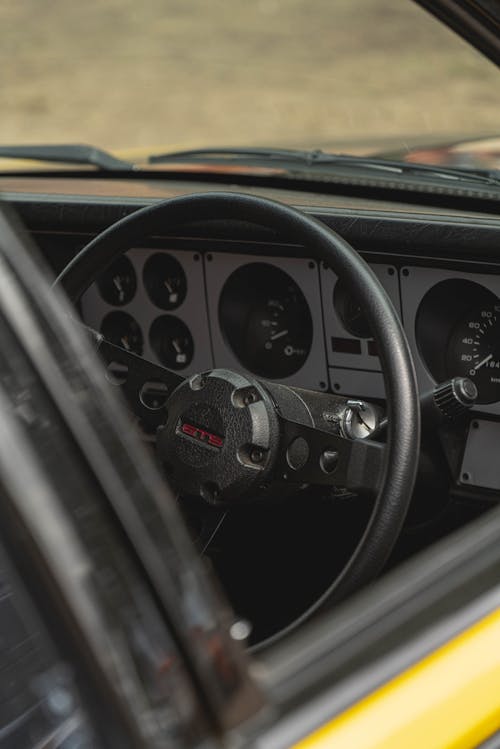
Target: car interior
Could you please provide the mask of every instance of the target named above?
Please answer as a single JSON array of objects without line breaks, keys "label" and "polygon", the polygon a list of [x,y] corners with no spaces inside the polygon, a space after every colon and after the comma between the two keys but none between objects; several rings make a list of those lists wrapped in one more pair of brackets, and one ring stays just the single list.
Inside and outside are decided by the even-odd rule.
[{"label": "car interior", "polygon": [[[13,596],[38,625],[27,634],[12,611],[5,613],[9,677],[0,684],[6,717],[37,710],[55,722],[74,713],[67,705],[72,659],[86,710],[92,711],[104,746],[162,746],[166,734],[175,746],[199,746],[207,736],[236,730],[250,720],[252,741],[266,725],[260,749],[284,749],[289,736],[303,735],[349,703],[349,687],[304,718],[306,697],[363,672],[363,695],[385,678],[369,667],[388,653],[395,664],[410,637],[427,631],[425,647],[405,650],[408,659],[442,641],[429,630],[484,593],[498,574],[497,520],[500,486],[497,454],[500,438],[500,191],[498,142],[466,151],[466,137],[435,142],[431,124],[422,137],[409,137],[395,150],[383,134],[369,150],[361,140],[295,148],[295,135],[279,146],[236,145],[230,133],[226,146],[186,144],[133,155],[74,142],[0,146],[0,227],[0,493],[3,499],[0,562],[11,582],[0,588],[0,604]],[[58,743],[37,743],[26,721],[21,746],[64,747],[75,726],[57,723]],[[462,22],[440,2],[421,2],[454,29]],[[11,688],[28,662],[30,698]],[[468,36],[494,59],[495,43],[475,31]],[[291,724],[275,738],[271,724],[282,708]],[[85,728],[69,749],[98,745]],[[55,640],[39,647],[38,616]],[[361,117],[347,106],[346,127],[358,128]],[[261,0],[258,13],[272,17],[276,3]],[[226,41],[232,57],[239,38],[234,28]],[[300,30],[304,3],[289,12]],[[469,67],[481,101],[480,68]],[[352,80],[371,78],[363,61]],[[399,20],[382,12],[384,32]],[[53,667],[54,642],[66,658]],[[295,62],[316,61],[303,47]],[[373,59],[384,51],[376,31]],[[305,92],[314,78],[295,76]],[[453,632],[467,626],[457,613]],[[175,48],[189,75],[191,62]]]},{"label": "car interior", "polygon": [[[264,383],[276,383],[323,396],[306,408],[321,415],[320,429],[331,428],[351,438],[364,438],[380,427],[373,440],[385,444],[384,420],[388,412],[384,369],[367,314],[367,302],[359,303],[350,281],[338,277],[313,247],[300,243],[296,228],[278,230],[234,214],[238,187],[226,195],[227,210],[215,219],[216,207],[203,203],[215,186],[208,183],[171,183],[154,187],[172,198],[202,193],[198,217],[196,199],[189,208],[190,221],[160,218],[151,229],[124,226],[117,240],[110,235],[94,269],[86,267],[88,288],[77,301],[81,321],[113,345],[186,378],[201,372],[224,369]],[[494,215],[463,209],[272,189],[251,188],[253,198],[279,200],[337,232],[370,267],[404,328],[415,370],[423,416],[415,486],[401,532],[383,565],[385,571],[496,505],[499,486],[492,453],[498,434],[498,387],[496,343],[497,298],[500,288],[495,262],[496,230]],[[315,605],[345,568],[367,527],[374,505],[373,493],[299,478],[290,483],[273,481],[271,488],[256,486],[238,503],[201,496],[194,483],[184,497],[177,477],[178,504],[198,548],[213,569],[238,616],[249,623],[250,645],[257,645],[285,629]],[[62,271],[88,243],[122,217],[159,204],[139,196],[148,189],[142,183],[129,185],[135,197],[36,195],[12,192],[8,196],[55,275]],[[164,423],[168,388],[154,370],[144,371],[133,417],[145,444],[155,453],[156,428]],[[426,403],[439,386],[459,377],[473,381],[477,389],[470,402],[445,409],[441,421]],[[128,368],[114,351],[107,353],[108,380],[115,389],[123,389]],[[108,246],[115,259],[105,268],[98,267]],[[413,422],[411,404],[402,404],[402,420]],[[102,185],[110,195],[116,190],[112,181]],[[357,403],[366,404],[368,426]],[[381,573],[373,563],[371,577]],[[203,427],[197,415],[194,426]]]}]

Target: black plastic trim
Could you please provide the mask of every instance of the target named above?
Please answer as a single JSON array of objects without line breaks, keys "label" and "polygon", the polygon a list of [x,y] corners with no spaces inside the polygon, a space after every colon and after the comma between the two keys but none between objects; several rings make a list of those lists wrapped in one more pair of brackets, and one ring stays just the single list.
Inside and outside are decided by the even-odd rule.
[{"label": "black plastic trim", "polygon": [[[298,208],[320,220],[339,233],[360,251],[406,254],[436,257],[436,248],[442,257],[500,261],[500,217],[467,214],[427,213],[420,211],[379,211],[360,208],[317,208],[295,204]],[[69,233],[81,233],[86,237],[92,236],[113,223],[139,209],[159,201],[130,198],[96,198],[77,196],[39,196],[24,194],[4,194],[5,199],[17,210],[20,217],[33,233],[67,229]],[[278,239],[273,233],[251,225],[231,222],[197,222],[190,225],[189,237],[199,240],[208,236],[239,241],[274,241]],[[186,238],[186,229],[175,232],[174,227],[169,227],[164,236]],[[283,253],[289,254],[291,247],[287,246]]]}]

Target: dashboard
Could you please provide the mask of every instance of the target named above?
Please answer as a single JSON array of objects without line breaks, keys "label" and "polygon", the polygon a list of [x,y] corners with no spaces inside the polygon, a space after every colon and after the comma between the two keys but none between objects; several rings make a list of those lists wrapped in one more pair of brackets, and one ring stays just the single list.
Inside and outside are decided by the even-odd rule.
[{"label": "dashboard", "polygon": [[[310,389],[335,391],[344,394],[378,398],[385,397],[380,360],[367,322],[358,303],[331,270],[309,258],[286,259],[272,256],[272,246],[265,255],[253,255],[186,252],[173,249],[132,248],[109,268],[82,298],[82,315],[85,323],[101,332],[111,342],[185,375],[213,368],[234,368],[252,375]],[[470,377],[478,387],[477,411],[500,415],[500,276],[407,266],[399,270],[392,265],[373,263],[370,267],[384,287],[405,328],[414,357],[421,393],[431,389],[439,382],[458,375]]]},{"label": "dashboard", "polygon": [[[104,273],[82,298],[82,315],[85,323],[102,332],[107,339],[155,362],[187,375],[212,368],[236,369],[266,379],[315,390],[330,390],[344,394],[384,397],[380,362],[362,311],[332,271],[308,258],[287,258],[272,256],[273,247],[262,248],[254,244],[252,254],[205,252],[185,252],[170,248],[159,249],[133,248]],[[374,264],[372,268],[381,281],[401,316],[398,273],[393,266]]]},{"label": "dashboard", "polygon": [[[247,253],[192,251],[169,247],[134,247],[111,266],[81,299],[83,322],[100,331],[109,341],[185,375],[214,368],[235,369],[259,377],[305,388],[371,399],[383,399],[385,395],[380,359],[363,311],[345,286],[330,269],[308,257],[282,257],[273,255],[274,246],[252,245]],[[484,449],[500,436],[500,423],[482,417],[500,416],[500,275],[467,272],[434,267],[370,263],[403,323],[415,362],[420,393],[432,390],[436,384],[458,375],[470,377],[478,387],[477,416],[468,435],[459,478],[460,482],[500,490],[500,480]]]},{"label": "dashboard", "polygon": [[[250,225],[204,221],[185,230],[173,228],[126,249],[126,253],[81,299],[81,314],[86,323],[120,345],[186,375],[212,368],[239,369],[263,379],[382,402],[385,396],[382,370],[377,350],[359,305],[331,270],[317,264],[304,247],[283,242],[267,230]],[[476,382],[479,394],[472,421],[453,440],[452,491],[497,502],[500,480],[492,453],[500,440],[500,222],[495,214],[276,189],[252,187],[245,190],[296,205],[337,231],[361,253],[384,287],[402,321],[414,359],[420,393],[453,376],[466,375]],[[97,233],[125,215],[158,199],[213,188],[202,182],[107,182],[85,179],[54,182],[25,178],[18,183],[4,179],[0,187],[19,213],[56,273]]]}]

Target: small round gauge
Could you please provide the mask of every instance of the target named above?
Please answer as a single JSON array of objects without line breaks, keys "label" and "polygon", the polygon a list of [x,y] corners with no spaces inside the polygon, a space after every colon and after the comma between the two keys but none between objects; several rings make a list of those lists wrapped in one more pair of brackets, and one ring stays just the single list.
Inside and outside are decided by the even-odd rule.
[{"label": "small round gauge", "polygon": [[219,302],[219,324],[228,344],[237,358],[246,369],[257,375],[272,378],[283,378],[296,373],[304,364],[311,350],[313,331],[311,313],[303,293],[294,280],[286,273],[275,266],[264,263],[252,263],[243,266],[233,272],[224,285]]},{"label": "small round gauge", "polygon": [[338,281],[335,286],[333,294],[333,305],[339,319],[346,331],[356,338],[368,338],[372,337],[368,322],[360,306],[356,300],[342,283]]},{"label": "small round gauge", "polygon": [[478,403],[492,403],[500,400],[500,305],[484,305],[475,308],[456,325],[448,346],[446,363],[449,376],[463,375],[471,378],[476,385],[479,394]]},{"label": "small round gauge", "polygon": [[138,355],[142,355],[143,349],[143,336],[139,325],[131,315],[122,311],[113,311],[106,315],[101,324],[101,332],[105,339],[113,344]]},{"label": "small round gauge", "polygon": [[186,296],[187,288],[186,276],[181,265],[173,256],[163,253],[158,253],[151,256],[144,265],[143,276],[144,285],[151,300],[158,308],[165,310],[174,310],[182,304]]},{"label": "small round gauge", "polygon": [[151,326],[149,334],[150,343],[158,358],[161,363],[168,368],[176,370],[183,369],[191,363],[194,352],[194,345],[192,336],[188,328],[184,322],[178,318],[172,315],[162,315],[154,320]]},{"label": "small round gauge", "polygon": [[97,281],[98,288],[103,299],[109,304],[115,306],[122,306],[129,303],[133,298],[136,292],[137,286],[136,274],[133,266],[129,258],[123,255],[112,264]]}]

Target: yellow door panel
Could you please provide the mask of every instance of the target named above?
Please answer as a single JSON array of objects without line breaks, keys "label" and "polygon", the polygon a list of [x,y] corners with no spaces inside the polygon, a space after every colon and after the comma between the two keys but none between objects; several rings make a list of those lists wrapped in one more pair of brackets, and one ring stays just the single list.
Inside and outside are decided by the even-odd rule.
[{"label": "yellow door panel", "polygon": [[500,608],[469,629],[296,745],[295,749],[428,749],[470,749],[477,746],[500,728]]}]

